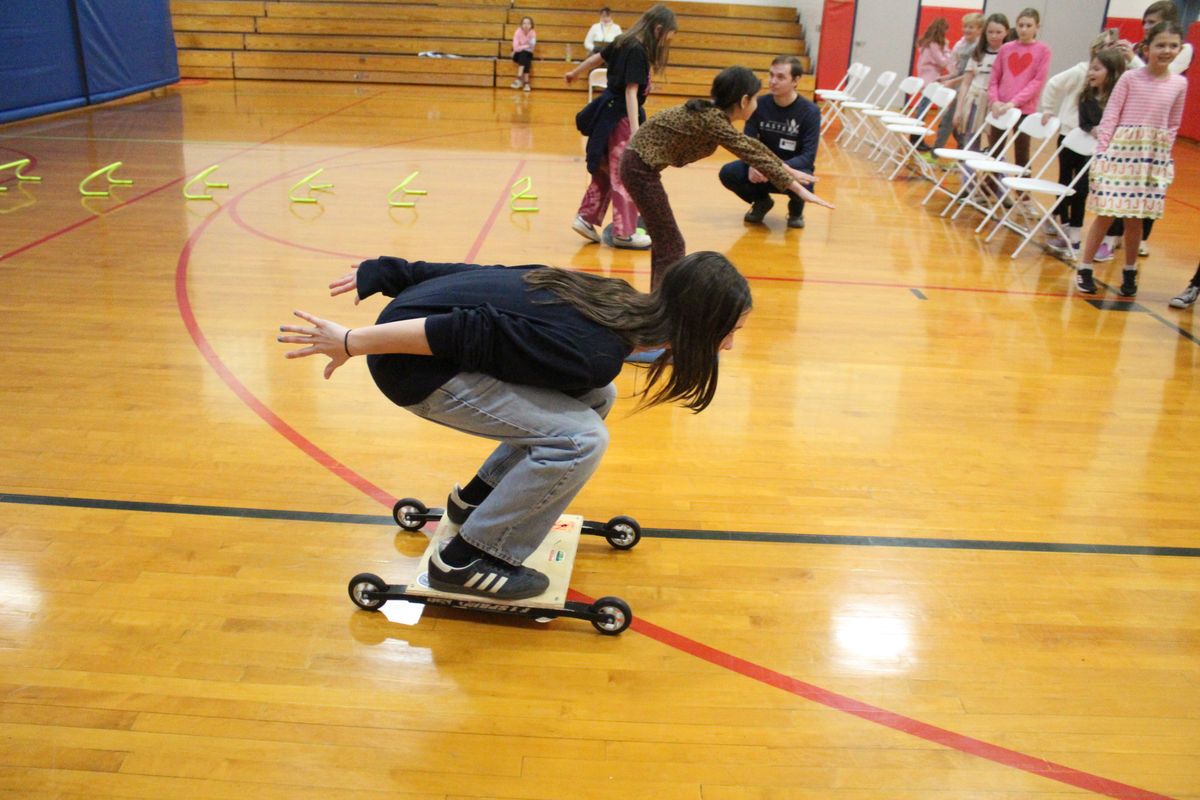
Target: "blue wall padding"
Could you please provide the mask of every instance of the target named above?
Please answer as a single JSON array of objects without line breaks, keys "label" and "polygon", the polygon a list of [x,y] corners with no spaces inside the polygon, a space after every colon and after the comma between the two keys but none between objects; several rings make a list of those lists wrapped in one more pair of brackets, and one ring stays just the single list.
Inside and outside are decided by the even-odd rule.
[{"label": "blue wall padding", "polygon": [[86,104],[87,93],[77,45],[77,32],[71,0],[4,0],[0,5],[0,122]]},{"label": "blue wall padding", "polygon": [[180,78],[167,0],[1,0],[0,5],[0,123],[107,100],[175,82]]},{"label": "blue wall padding", "polygon": [[179,77],[176,48],[167,0],[75,0],[77,10],[90,102],[99,102],[178,81]]}]

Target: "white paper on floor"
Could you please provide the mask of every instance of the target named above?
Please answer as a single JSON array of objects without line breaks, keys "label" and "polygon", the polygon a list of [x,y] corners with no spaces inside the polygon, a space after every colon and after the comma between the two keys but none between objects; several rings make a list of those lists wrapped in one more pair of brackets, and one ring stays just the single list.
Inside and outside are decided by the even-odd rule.
[{"label": "white paper on floor", "polygon": [[422,615],[425,605],[421,603],[416,603],[400,600],[390,600],[384,604],[380,610],[390,622],[411,625],[416,625]]}]

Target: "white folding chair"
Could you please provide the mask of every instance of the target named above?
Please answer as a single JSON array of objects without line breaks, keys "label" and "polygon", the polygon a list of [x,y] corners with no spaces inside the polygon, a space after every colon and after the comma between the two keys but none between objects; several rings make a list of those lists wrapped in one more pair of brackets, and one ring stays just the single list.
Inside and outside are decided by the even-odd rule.
[{"label": "white folding chair", "polygon": [[[899,115],[906,117],[914,111],[922,95],[924,80],[917,76],[908,76],[901,80],[889,100],[876,109],[866,109],[861,112],[865,122],[857,150],[864,144],[870,144],[872,149],[869,156],[872,160],[878,157],[882,145],[886,139],[886,133],[879,124],[883,119]],[[902,94],[907,99],[897,108],[892,106]]]},{"label": "white folding chair", "polygon": [[[1070,241],[1054,214],[1055,206],[1064,198],[1075,194],[1077,184],[1086,173],[1092,162],[1097,142],[1091,134],[1077,128],[1067,134],[1054,154],[1048,159],[1036,177],[1005,177],[1000,180],[1007,191],[1012,193],[1017,201],[997,223],[985,241],[990,241],[1003,226],[1023,236],[1021,242],[1009,256],[1014,259],[1048,220],[1057,234],[1064,241]],[[1068,149],[1087,159],[1071,182],[1065,185],[1042,177],[1051,164],[1058,162],[1058,154]],[[1032,225],[1022,225],[1015,220],[1014,215],[1022,200],[1028,200],[1037,210],[1039,217]],[[1036,195],[1049,195],[1052,201],[1045,207],[1036,199]]]},{"label": "white folding chair", "polygon": [[855,136],[864,123],[863,111],[889,106],[894,99],[895,92],[885,101],[882,96],[895,84],[897,76],[894,71],[884,71],[877,78],[873,87],[861,101],[846,101],[841,104],[841,108],[846,114],[848,122],[853,122],[853,128],[846,125],[835,140],[840,145],[844,136],[847,145],[852,142]]},{"label": "white folding chair", "polygon": [[[989,159],[968,159],[964,166],[974,174],[972,188],[962,196],[959,206],[951,218],[957,218],[964,208],[969,207],[984,212],[984,217],[974,231],[978,234],[998,212],[1009,193],[1008,189],[1002,186],[998,196],[991,200],[987,197],[989,183],[993,184],[1002,177],[1024,177],[1030,174],[1029,168],[999,158]],[[1050,118],[1047,124],[1042,125],[1042,114],[1034,113],[1025,117],[1017,128],[1017,135],[1024,133],[1032,140],[1040,141],[1038,147],[1030,154],[1029,163],[1034,164],[1060,128],[1060,121],[1055,117]]]},{"label": "white folding chair", "polygon": [[607,68],[597,68],[588,73],[588,98],[590,103],[593,97],[593,90],[596,88],[607,88]]},{"label": "white folding chair", "polygon": [[[933,152],[938,159],[953,162],[954,169],[947,169],[920,203],[925,206],[935,193],[942,193],[949,197],[950,201],[942,211],[941,216],[945,216],[949,209],[969,187],[973,180],[973,173],[967,171],[964,167],[965,162],[971,159],[985,158],[994,159],[1005,150],[1013,131],[1021,116],[1020,109],[1014,108],[997,117],[989,112],[983,125],[972,135],[963,148],[935,148]],[[958,172],[960,179],[958,192],[952,192],[942,186],[954,170]],[[992,128],[1002,131],[1001,135],[996,136],[993,144],[985,150],[983,146],[983,138],[985,130]]]},{"label": "white folding chair", "polygon": [[845,128],[846,120],[840,109],[841,103],[861,99],[860,95],[866,78],[870,72],[872,68],[856,61],[850,68],[854,73],[846,84],[846,88],[840,92],[817,93],[818,97],[826,103],[825,111],[824,116],[820,132],[824,134],[831,126],[834,120],[840,120]]},{"label": "white folding chair", "polygon": [[892,137],[894,148],[887,156],[880,168],[881,172],[894,162],[895,167],[888,177],[889,181],[894,179],[905,166],[911,163],[915,166],[920,176],[933,180],[933,171],[931,166],[917,155],[918,148],[925,137],[935,133],[941,119],[956,96],[955,90],[940,83],[933,83],[926,86],[922,93],[929,102],[924,112],[927,116],[931,108],[936,111],[931,118],[883,118],[884,128]]},{"label": "white folding chair", "polygon": [[822,100],[832,97],[841,96],[854,87],[850,85],[852,80],[858,75],[859,70],[862,66],[860,62],[854,62],[848,67],[847,71],[837,85],[831,89],[816,89],[815,92],[817,99]]}]

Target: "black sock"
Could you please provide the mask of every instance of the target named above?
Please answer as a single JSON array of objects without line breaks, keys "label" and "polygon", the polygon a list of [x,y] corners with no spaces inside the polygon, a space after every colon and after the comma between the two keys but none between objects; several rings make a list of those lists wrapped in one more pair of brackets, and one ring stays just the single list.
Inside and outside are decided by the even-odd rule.
[{"label": "black sock", "polygon": [[478,506],[489,496],[493,488],[477,475],[459,492],[459,498],[464,502],[472,506]]},{"label": "black sock", "polygon": [[456,535],[447,544],[440,554],[441,559],[447,566],[461,568],[480,558],[490,558],[486,553],[468,542],[460,535]]}]

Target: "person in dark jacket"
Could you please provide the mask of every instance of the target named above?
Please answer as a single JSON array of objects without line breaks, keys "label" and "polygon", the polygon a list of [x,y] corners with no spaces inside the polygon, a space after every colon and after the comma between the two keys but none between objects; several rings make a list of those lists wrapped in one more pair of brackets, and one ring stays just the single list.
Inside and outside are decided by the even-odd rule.
[{"label": "person in dark jacket", "polygon": [[422,418],[500,443],[465,488],[455,487],[448,501],[447,517],[462,528],[429,562],[429,582],[434,589],[509,601],[537,596],[549,586],[546,575],[523,564],[596,469],[609,441],[604,419],[615,401],[614,380],[629,353],[665,347],[667,351],[649,366],[640,406],[677,401],[697,413],[709,405],[717,388],[719,351],[729,349],[752,307],[748,283],[728,260],[716,252],[697,252],[670,267],[658,289],[642,294],[623,280],[534,265],[513,267],[434,263],[386,257],[365,261],[330,286],[332,296],[356,290],[358,300],[378,292],[393,297],[373,326],[352,329],[301,311],[293,312],[308,325],[281,325],[279,342],[305,345],[286,354],[288,358],[326,355],[325,379],[353,356],[365,355],[375,384],[390,400]]},{"label": "person in dark jacket", "polygon": [[[768,94],[761,97],[754,112],[746,122],[743,131],[746,136],[759,140],[788,166],[807,174],[813,175],[820,136],[821,117],[817,105],[797,93],[797,81],[803,74],[803,66],[796,56],[780,55],[773,60],[769,69]],[[722,184],[752,206],[743,217],[746,223],[760,224],[774,203],[770,193],[783,193],[789,198],[787,220],[788,228],[804,228],[804,200],[796,193],[789,191],[782,192],[772,185],[764,174],[746,162],[739,160],[725,164],[719,174]]]}]

